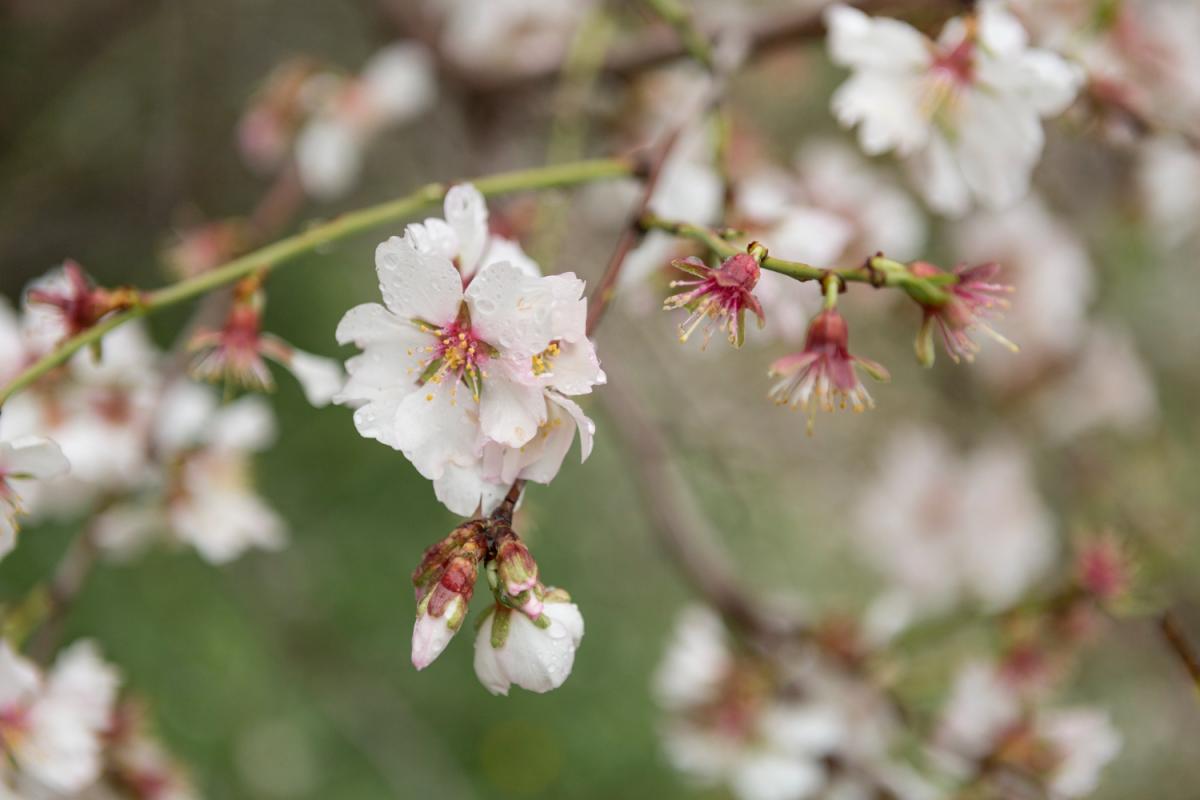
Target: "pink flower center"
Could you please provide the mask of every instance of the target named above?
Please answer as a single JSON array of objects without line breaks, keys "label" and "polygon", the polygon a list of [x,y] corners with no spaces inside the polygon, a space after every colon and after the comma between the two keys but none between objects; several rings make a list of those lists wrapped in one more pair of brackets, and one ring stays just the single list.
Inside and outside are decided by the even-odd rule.
[{"label": "pink flower center", "polygon": [[[417,383],[423,386],[429,383],[440,385],[449,379],[452,393],[460,380],[468,385],[475,400],[479,398],[481,382],[487,376],[483,367],[496,350],[475,332],[468,321],[459,319],[441,327],[426,326],[425,330],[436,338],[436,342],[426,348],[429,355],[419,363],[424,369]],[[433,400],[431,394],[426,398]]]}]

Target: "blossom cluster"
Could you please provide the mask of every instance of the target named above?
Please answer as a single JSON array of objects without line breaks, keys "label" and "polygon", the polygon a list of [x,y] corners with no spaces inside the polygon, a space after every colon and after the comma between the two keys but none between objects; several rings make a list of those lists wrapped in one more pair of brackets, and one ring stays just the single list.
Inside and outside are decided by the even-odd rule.
[{"label": "blossom cluster", "polygon": [[96,644],[85,639],[64,649],[47,672],[13,649],[7,641],[0,641],[0,744],[11,759],[0,760],[0,796],[11,799],[49,797],[93,797],[120,796],[148,800],[188,800],[196,796],[185,773],[149,730],[144,711],[134,702],[117,698],[121,678],[116,669],[102,658]]},{"label": "blossom cluster", "polygon": [[493,511],[518,479],[547,484],[558,472],[578,430],[583,460],[590,454],[594,424],[571,397],[587,394],[606,379],[586,330],[587,307],[583,282],[572,273],[544,276],[516,242],[489,232],[486,202],[472,185],[454,186],[446,195],[444,218],[430,218],[377,246],[376,269],[384,304],[368,303],[349,310],[338,325],[337,339],[364,351],[345,362],[349,379],[334,401],[353,407],[357,432],[402,452],[434,487],[439,500],[458,515]]}]

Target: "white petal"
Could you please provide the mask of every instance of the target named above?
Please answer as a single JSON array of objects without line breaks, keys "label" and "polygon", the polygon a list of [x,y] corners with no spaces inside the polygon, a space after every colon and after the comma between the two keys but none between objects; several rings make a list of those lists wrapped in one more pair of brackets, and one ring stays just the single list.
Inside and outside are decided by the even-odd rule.
[{"label": "white petal", "polygon": [[0,708],[8,708],[27,701],[29,697],[36,693],[41,683],[41,678],[34,663],[14,651],[7,639],[0,639]]},{"label": "white petal", "polygon": [[731,787],[738,800],[801,800],[815,795],[825,782],[825,771],[813,762],[768,752],[748,756],[737,768],[731,778]]},{"label": "white petal", "polygon": [[464,277],[469,279],[482,265],[480,260],[488,241],[488,210],[482,194],[470,183],[453,186],[447,193],[444,202],[444,212],[446,221],[456,234],[459,246],[458,255],[460,268]]},{"label": "white petal", "polygon": [[206,433],[208,442],[220,450],[249,452],[265,450],[274,442],[276,437],[275,415],[270,405],[262,396],[247,395],[221,408],[217,413]]},{"label": "white petal", "polygon": [[186,380],[177,380],[165,393],[159,406],[154,425],[155,444],[165,453],[173,454],[183,449],[200,443],[209,424],[217,412],[218,400],[216,393],[211,387]]},{"label": "white petal", "polygon": [[993,0],[982,0],[977,10],[979,40],[982,46],[992,54],[1004,56],[1018,55],[1028,46],[1028,36],[1020,21],[1004,7],[1004,3]]},{"label": "white petal", "polygon": [[1055,116],[1066,110],[1074,100],[1086,77],[1081,67],[1049,51],[1033,50],[1021,54],[1019,58],[1003,62],[985,61],[979,66],[978,81],[993,90],[1013,97],[1043,117]]},{"label": "white petal", "polygon": [[544,278],[530,278],[520,269],[505,262],[491,263],[479,271],[465,292],[470,309],[472,325],[484,340],[503,351],[513,351],[518,354],[530,356],[541,352],[548,346],[553,334],[554,310],[553,284],[546,283]]},{"label": "white petal", "polygon": [[434,481],[435,497],[453,513],[463,517],[469,517],[475,515],[480,506],[486,482],[482,474],[481,465],[477,462],[469,465],[448,464],[445,468],[442,476]]},{"label": "white petal", "polygon": [[463,295],[461,275],[450,261],[440,256],[420,252],[409,242],[398,237],[392,237],[377,247],[375,261],[382,295],[387,308],[402,320],[418,319],[439,326],[452,322],[457,316]]},{"label": "white petal", "polygon": [[[511,682],[500,662],[498,649],[491,646],[491,638],[495,612],[491,611],[477,630],[474,646],[474,669],[479,682],[493,695],[507,695]],[[517,618],[525,615],[516,614]]]},{"label": "white petal", "polygon": [[458,257],[459,251],[459,240],[454,230],[445,220],[438,218],[428,218],[422,223],[414,223],[406,226],[404,237],[417,250],[424,253],[440,256],[451,261]]},{"label": "white petal", "polygon": [[357,135],[351,127],[336,119],[318,119],[305,126],[296,140],[296,163],[301,181],[307,193],[321,199],[332,199],[348,191],[359,174],[362,159],[361,144]]},{"label": "white petal", "polygon": [[476,457],[478,449],[478,424],[472,417],[470,406],[474,405],[465,387],[459,387],[457,395],[447,385],[433,386],[427,384],[422,390],[410,394],[400,401],[393,422],[395,443],[423,476],[431,480],[439,479],[448,463],[468,463]]},{"label": "white petal", "polygon": [[433,617],[426,613],[418,616],[414,623],[411,650],[411,660],[416,670],[422,670],[430,664],[445,650],[457,631],[446,624],[449,618],[460,611],[462,604],[461,598],[455,597],[447,605],[441,617]]},{"label": "white petal", "polygon": [[912,153],[925,144],[930,137],[932,125],[922,108],[924,86],[923,77],[872,71],[862,71],[856,73],[836,90],[831,101],[831,109],[841,125],[847,128],[858,126],[858,138],[863,151],[869,155],[876,155],[892,150],[901,155]]},{"label": "white petal", "polygon": [[67,473],[70,466],[59,445],[52,440],[40,437],[31,436],[0,444],[0,466],[13,477],[21,477],[37,479],[48,479]]},{"label": "white petal", "polygon": [[928,40],[917,30],[904,22],[888,18],[872,18],[861,11],[844,5],[833,5],[825,11],[824,17],[828,31],[828,45],[831,59],[837,64],[853,68],[872,68],[890,71],[919,70],[928,65],[931,57]]},{"label": "white petal", "polygon": [[499,443],[512,447],[520,447],[526,444],[537,434],[540,427],[547,419],[547,411],[542,389],[537,386],[524,385],[511,380],[505,373],[511,368],[494,362],[488,368],[488,377],[485,381],[479,407],[479,419],[482,432],[487,437]]},{"label": "white petal", "polygon": [[488,240],[486,249],[480,260],[480,264],[503,262],[507,262],[513,265],[530,277],[540,277],[542,273],[540,268],[536,261],[526,254],[520,244],[516,241],[496,235],[491,235]]},{"label": "white petal", "polygon": [[345,373],[336,361],[302,351],[293,349],[290,358],[289,368],[300,384],[309,403],[316,407],[326,406],[344,387],[346,380]]},{"label": "white petal", "polygon": [[389,120],[402,121],[423,112],[436,101],[436,86],[432,59],[427,49],[421,44],[414,42],[405,42],[387,46],[376,53],[364,67],[361,78],[370,101],[377,111]]},{"label": "white petal", "polygon": [[928,146],[918,152],[905,163],[926,202],[931,208],[947,216],[956,217],[963,215],[970,207],[970,191],[960,167],[950,146],[940,133],[930,139]]},{"label": "white petal", "polygon": [[17,527],[13,511],[4,503],[0,501],[0,561],[13,550],[16,544]]},{"label": "white petal", "polygon": [[1043,134],[1040,120],[1029,108],[977,91],[965,98],[956,148],[958,162],[965,180],[981,203],[991,208],[1005,208],[1013,205],[1028,193],[1032,171],[1042,150]]}]

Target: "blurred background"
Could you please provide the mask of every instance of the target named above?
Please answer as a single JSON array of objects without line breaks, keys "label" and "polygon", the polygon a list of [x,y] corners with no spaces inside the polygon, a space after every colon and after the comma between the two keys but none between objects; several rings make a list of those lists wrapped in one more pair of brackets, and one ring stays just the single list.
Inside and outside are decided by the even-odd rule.
[{"label": "blurred background", "polygon": [[[401,455],[355,434],[348,409],[310,407],[289,377],[272,398],[280,419],[278,444],[257,461],[261,492],[287,520],[291,544],[217,569],[187,550],[154,552],[130,564],[104,564],[93,573],[67,621],[67,639],[94,636],[131,686],[149,698],[163,737],[189,767],[205,796],[217,798],[570,798],[723,796],[691,789],[672,772],[660,752],[649,680],[688,591],[655,543],[627,460],[600,403],[586,404],[598,427],[596,454],[581,467],[574,450],[553,486],[529,489],[522,530],[548,580],[569,589],[586,616],[587,632],[570,681],[554,694],[491,697],[475,681],[467,634],[422,674],[408,663],[413,606],[409,574],[425,547],[457,523]],[[1097,797],[1192,798],[1200,770],[1188,743],[1200,736],[1200,710],[1184,675],[1141,614],[1173,598],[1195,625],[1200,458],[1194,401],[1200,388],[1195,251],[1163,249],[1142,222],[1129,184],[1130,148],[1106,142],[1083,120],[1056,126],[1038,179],[1049,202],[1086,244],[1096,271],[1093,316],[1118,320],[1131,334],[1156,390],[1156,412],[1135,434],[1102,428],[1051,446],[1033,420],[1033,404],[995,390],[944,358],[927,373],[910,356],[917,312],[856,290],[844,302],[857,350],[890,366],[894,381],[873,391],[880,407],[869,415],[826,415],[808,437],[803,416],[767,403],[765,369],[787,346],[750,340],[745,350],[677,344],[672,314],[644,313],[620,300],[598,337],[600,358],[669,436],[694,491],[742,574],[760,592],[796,599],[816,613],[861,613],[881,586],[858,552],[854,510],[889,432],[910,422],[929,423],[963,445],[993,436],[1027,442],[1065,554],[1074,534],[1109,528],[1140,543],[1137,600],[1084,659],[1070,698],[1110,709],[1126,743]],[[268,72],[298,54],[356,71],[378,48],[404,35],[411,9],[382,0],[332,3],[309,0],[86,0],[63,5],[9,0],[0,9],[0,293],[15,301],[27,282],[69,256],[105,285],[156,286],[173,279],[163,266],[164,246],[193,224],[248,213],[271,182],[245,167],[237,152],[237,123]],[[632,144],[623,127],[631,87],[605,81],[584,97],[554,88],[481,94],[444,76],[432,111],[382,132],[370,146],[356,188],[335,201],[307,201],[288,228],[403,194],[423,183],[545,163],[554,125],[584,118],[581,154],[605,155]],[[332,333],[345,309],[376,297],[372,250],[397,225],[306,257],[271,280],[266,326],[303,349],[343,358]],[[814,42],[758,60],[736,83],[734,114],[753,120],[757,146],[785,161],[800,143],[818,134],[842,138],[826,108],[840,77]],[[580,191],[499,200],[492,212],[518,221],[525,244],[548,272],[574,270],[595,285],[624,213],[597,214],[608,194]],[[987,630],[955,618],[952,633],[912,653],[918,677],[899,686],[916,707],[932,711],[944,695],[951,657],[987,642]],[[0,601],[17,599],[57,564],[75,528],[50,523],[30,528],[0,568]],[[925,258],[954,263],[951,225],[934,222]],[[149,320],[157,342],[166,348],[188,317],[177,307]],[[623,26],[650,24],[629,12]]]}]

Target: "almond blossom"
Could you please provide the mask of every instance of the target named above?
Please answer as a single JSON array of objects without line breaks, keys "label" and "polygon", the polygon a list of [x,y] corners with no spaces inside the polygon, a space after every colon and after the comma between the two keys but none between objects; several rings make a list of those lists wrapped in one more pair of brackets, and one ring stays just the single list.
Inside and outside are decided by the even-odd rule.
[{"label": "almond blossom", "polygon": [[286,543],[285,524],[280,517],[256,492],[253,479],[251,457],[274,442],[276,424],[269,405],[260,397],[246,396],[223,406],[211,388],[179,380],[165,391],[153,423],[152,446],[163,466],[160,472],[133,494],[103,512],[95,519],[94,536],[97,545],[109,556],[123,560],[141,552],[156,539],[164,538],[194,547],[203,559],[218,565],[234,560],[250,548],[277,549]]},{"label": "almond blossom", "polygon": [[560,687],[571,673],[576,652],[584,635],[584,621],[578,608],[562,590],[551,589],[546,592],[539,618],[535,622],[526,614],[498,604],[489,610],[476,635],[474,666],[478,680],[493,694],[506,695],[513,685],[538,693],[544,693]]},{"label": "almond blossom", "polygon": [[458,64],[483,70],[520,70],[558,62],[565,53],[574,31],[592,7],[592,0],[562,0],[549,4],[534,0],[495,0],[482,4],[466,0],[437,0],[433,5],[442,8],[445,16],[441,33],[441,44],[447,54]]},{"label": "almond blossom", "polygon": [[[78,642],[61,652],[49,672],[44,676],[35,664],[14,651],[7,641],[0,641],[0,742],[12,757],[20,777],[59,795],[80,791],[99,777],[101,769],[102,736],[110,721],[119,679],[117,672],[102,660],[94,644],[87,641]],[[0,763],[0,783],[3,782],[4,765]]]},{"label": "almond blossom", "polygon": [[1101,771],[1120,751],[1122,740],[1104,712],[1084,707],[1036,709],[1036,700],[1019,681],[986,661],[970,661],[960,669],[940,718],[934,742],[934,755],[941,764],[953,773],[969,775],[982,758],[998,764],[1010,764],[1045,781],[1047,791],[1052,797],[1079,798],[1090,796],[1097,787]]},{"label": "almond blossom", "polygon": [[[46,377],[31,389],[8,400],[0,417],[0,433],[3,437],[44,436],[55,440],[72,466],[69,474],[30,487],[26,500],[31,516],[71,517],[105,497],[119,495],[144,485],[153,472],[148,443],[160,391],[158,371],[161,357],[141,325],[133,321],[106,335],[100,361],[90,351],[77,352],[64,370]],[[0,319],[0,340],[21,333],[10,331]]]},{"label": "almond blossom", "polygon": [[844,127],[858,126],[859,143],[869,156],[891,151],[904,158],[926,201],[937,211],[954,217],[966,212],[974,200],[990,207],[1005,207],[1020,199],[1027,191],[1032,170],[1040,157],[1044,138],[1040,119],[1057,115],[1070,106],[1083,80],[1083,71],[1054,53],[1029,47],[1028,36],[1017,20],[996,0],[982,0],[975,15],[950,20],[935,43],[904,22],[885,18],[873,18],[850,6],[834,5],[826,13],[831,58],[838,64],[853,69],[854,75],[836,91],[832,101],[833,112]]},{"label": "almond blossom", "polygon": [[20,488],[26,481],[50,479],[66,473],[70,466],[58,445],[51,440],[39,437],[25,437],[11,441],[0,439],[0,560],[15,547],[18,529],[17,516],[24,513]]},{"label": "almond blossom", "polygon": [[455,186],[446,196],[444,220],[431,218],[378,246],[375,262],[385,305],[365,304],[350,310],[338,326],[339,343],[354,343],[365,351],[347,362],[349,381],[334,401],[355,407],[354,421],[359,433],[402,451],[425,478],[444,483],[437,493],[452,509],[469,515],[480,502],[482,477],[500,477],[497,472],[516,474],[532,466],[519,451],[542,436],[543,450],[555,472],[565,450],[559,437],[550,448],[550,426],[562,427],[566,417],[590,436],[591,426],[564,396],[587,393],[605,378],[584,330],[586,313],[582,282],[571,273],[543,277],[517,244],[488,234],[486,205],[474,186]]},{"label": "almond blossom", "polygon": [[822,703],[778,695],[770,667],[758,660],[734,655],[720,620],[707,609],[694,608],[684,611],[653,682],[657,699],[669,715],[661,736],[671,765],[701,786],[726,786],[738,800],[790,800],[818,796],[828,781],[823,759],[835,752],[846,731],[836,710]]},{"label": "almond blossom", "polygon": [[866,488],[858,505],[858,543],[863,557],[880,571],[918,616],[949,610],[956,603],[973,601],[992,611],[1012,606],[1054,563],[1057,549],[1052,521],[1034,488],[1032,471],[1025,454],[1015,445],[993,441],[963,455],[955,453],[942,435],[930,429],[910,428],[895,434],[882,452],[877,476]]}]

